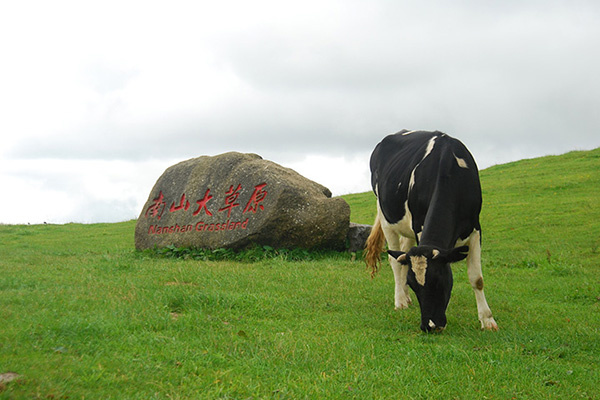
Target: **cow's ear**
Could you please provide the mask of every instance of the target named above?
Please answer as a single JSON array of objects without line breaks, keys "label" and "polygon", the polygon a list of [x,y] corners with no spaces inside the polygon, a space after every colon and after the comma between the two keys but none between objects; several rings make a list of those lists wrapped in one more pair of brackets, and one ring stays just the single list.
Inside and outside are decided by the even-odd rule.
[{"label": "cow's ear", "polygon": [[447,262],[452,263],[460,261],[466,258],[468,254],[469,248],[468,246],[463,246],[452,249],[447,256]]},{"label": "cow's ear", "polygon": [[388,250],[388,254],[395,258],[396,260],[402,264],[406,265],[407,263],[406,257],[406,253],[401,251]]}]

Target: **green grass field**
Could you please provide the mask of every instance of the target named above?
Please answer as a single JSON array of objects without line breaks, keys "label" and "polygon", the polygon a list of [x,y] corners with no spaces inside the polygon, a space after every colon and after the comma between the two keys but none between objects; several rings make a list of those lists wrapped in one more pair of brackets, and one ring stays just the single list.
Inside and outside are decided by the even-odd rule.
[{"label": "green grass field", "polygon": [[[350,254],[325,254],[293,261],[284,254],[255,261],[201,261],[192,259],[159,257],[133,250],[134,221],[115,224],[0,226],[0,399],[331,399],[600,399],[600,149],[503,164],[480,172],[484,192],[483,225],[483,263],[487,299],[501,330],[497,332],[480,332],[474,296],[467,280],[464,261],[454,266],[455,285],[448,311],[448,328],[441,334],[423,334],[419,329],[419,307],[398,311],[393,310],[393,276],[388,266],[373,280],[360,259],[353,261]],[[376,210],[372,193],[344,196],[351,206],[353,222],[372,223]],[[9,372],[19,375],[8,382]]]}]

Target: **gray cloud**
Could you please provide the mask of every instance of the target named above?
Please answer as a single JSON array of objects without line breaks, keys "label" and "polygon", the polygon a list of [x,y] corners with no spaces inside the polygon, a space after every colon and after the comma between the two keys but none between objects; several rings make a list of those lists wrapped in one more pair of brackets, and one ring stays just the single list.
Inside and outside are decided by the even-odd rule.
[{"label": "gray cloud", "polygon": [[[598,143],[587,139],[598,129],[599,121],[593,105],[599,102],[600,84],[593,78],[600,65],[600,55],[594,49],[600,45],[600,28],[593,17],[598,15],[598,6],[591,2],[506,4],[502,6],[463,2],[459,6],[440,3],[434,6],[408,3],[394,6],[377,3],[373,5],[352,4],[357,10],[340,11],[339,21],[331,14],[331,24],[311,25],[312,18],[297,21],[293,29],[286,29],[284,21],[274,20],[264,26],[213,38],[209,43],[220,68],[229,70],[241,84],[239,93],[231,93],[221,103],[207,107],[213,97],[219,97],[219,87],[197,95],[204,100],[184,110],[161,110],[143,120],[130,121],[117,115],[119,107],[126,108],[127,93],[102,101],[103,112],[93,120],[88,119],[32,146],[18,143],[11,153],[15,157],[66,157],[136,159],[222,152],[233,148],[259,152],[295,150],[292,152],[345,154],[363,151],[383,135],[404,128],[440,129],[476,142],[480,140],[500,146],[513,145],[527,141],[546,147],[548,136],[560,138],[569,129],[569,139],[585,145]],[[95,65],[89,75],[98,93],[103,95],[120,90],[139,73]],[[179,87],[181,95],[194,99],[193,88]],[[170,101],[165,98],[157,101],[158,107]]]},{"label": "gray cloud", "polygon": [[[8,89],[0,98],[6,107],[8,124],[0,129],[11,134],[0,154],[7,162],[44,159],[67,160],[74,166],[79,160],[124,161],[146,165],[154,160],[175,160],[234,150],[258,153],[279,163],[299,166],[310,155],[320,155],[355,163],[364,158],[384,135],[403,129],[439,129],[461,139],[472,151],[481,166],[523,158],[600,146],[600,80],[595,78],[600,67],[600,2],[579,0],[571,1],[485,2],[464,0],[456,2],[349,2],[325,1],[289,5],[240,2],[232,15],[230,6],[213,3],[188,4],[189,10],[176,7],[161,10],[145,9],[145,19],[133,18],[138,9],[129,3],[105,37],[96,33],[101,23],[91,19],[75,24],[82,36],[80,46],[60,47],[68,35],[73,18],[64,19],[65,31],[54,37],[51,29],[25,67],[5,64]],[[68,191],[82,180],[63,171],[48,185]],[[35,35],[29,35],[25,47],[35,49]],[[38,64],[46,52],[59,56]],[[104,18],[113,18],[110,5],[102,11]]]}]

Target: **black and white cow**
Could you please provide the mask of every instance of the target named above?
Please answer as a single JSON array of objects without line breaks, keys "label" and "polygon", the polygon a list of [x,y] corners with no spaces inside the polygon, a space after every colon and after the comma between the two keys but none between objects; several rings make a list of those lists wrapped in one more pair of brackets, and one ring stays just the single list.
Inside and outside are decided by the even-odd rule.
[{"label": "black and white cow", "polygon": [[395,281],[395,308],[400,309],[408,307],[411,302],[408,286],[415,292],[421,309],[421,330],[426,331],[439,331],[444,329],[447,322],[445,313],[449,302],[453,281],[451,263],[467,258],[469,280],[474,290],[482,329],[498,330],[498,328],[484,295],[481,265],[481,229],[479,219],[482,201],[478,169],[472,155],[460,141],[440,132],[414,131],[404,130],[386,137],[378,144],[371,155],[370,163],[373,189],[377,198],[377,216],[366,246],[365,259],[375,275],[386,240],[388,245],[389,260],[393,270]]}]

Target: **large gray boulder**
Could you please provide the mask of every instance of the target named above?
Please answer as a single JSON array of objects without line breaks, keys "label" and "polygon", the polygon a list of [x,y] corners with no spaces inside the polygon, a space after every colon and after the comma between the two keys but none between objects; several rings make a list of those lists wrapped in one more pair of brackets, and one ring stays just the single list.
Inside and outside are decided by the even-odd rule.
[{"label": "large gray boulder", "polygon": [[348,231],[350,210],[348,204],[341,198],[331,198],[331,193],[327,188],[304,177],[292,170],[266,160],[255,154],[245,154],[231,152],[215,156],[204,156],[184,161],[168,168],[156,182],[138,219],[135,232],[135,245],[138,250],[172,245],[176,247],[223,248],[241,249],[256,244],[282,248],[328,249],[344,250]]}]

